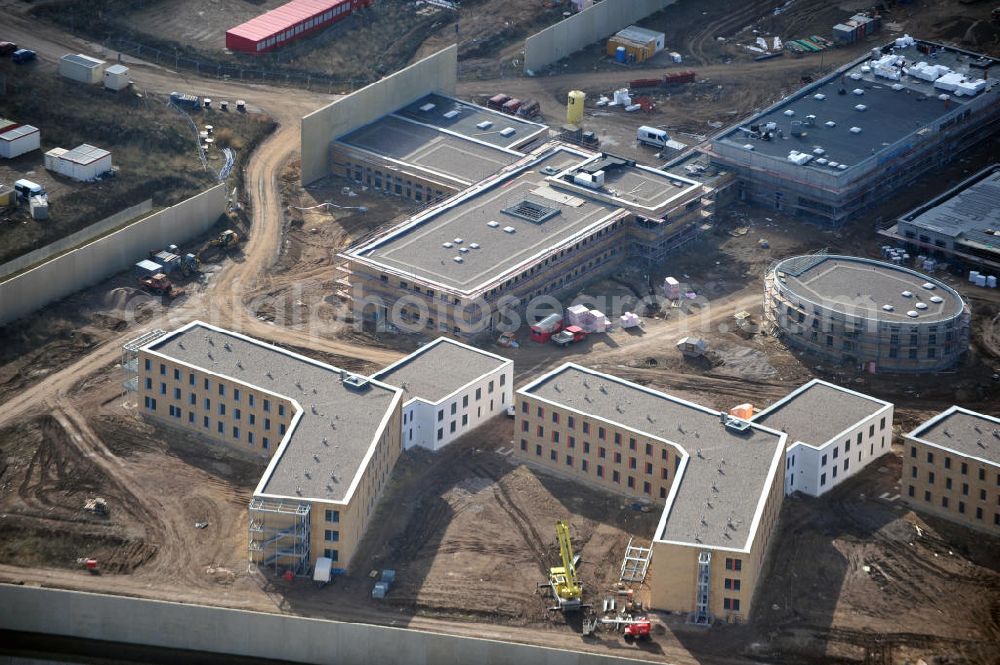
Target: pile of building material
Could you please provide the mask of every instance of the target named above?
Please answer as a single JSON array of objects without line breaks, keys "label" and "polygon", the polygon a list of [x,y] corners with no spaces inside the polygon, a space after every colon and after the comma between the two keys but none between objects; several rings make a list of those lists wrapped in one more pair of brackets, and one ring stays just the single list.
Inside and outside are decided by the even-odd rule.
[{"label": "pile of building material", "polygon": [[395,579],[395,570],[391,569],[383,569],[381,575],[381,579],[375,583],[372,593],[372,597],[380,599],[385,598],[391,586]]},{"label": "pile of building material", "polygon": [[22,125],[12,121],[0,118],[0,157],[11,159],[40,148],[40,129],[30,125]]},{"label": "pile of building material", "polygon": [[993,275],[988,276],[980,273],[979,271],[969,271],[969,282],[979,287],[986,288],[997,288],[997,277]]},{"label": "pile of building material", "polygon": [[576,326],[588,333],[604,333],[608,331],[611,325],[608,317],[602,312],[596,309],[592,310],[581,304],[577,304],[566,309],[566,318],[568,325]]},{"label": "pile of building material", "polygon": [[628,329],[641,326],[642,322],[641,318],[634,312],[626,312],[619,317],[620,325],[622,329]]},{"label": "pile of building material", "polygon": [[112,170],[112,154],[106,150],[87,144],[83,144],[71,150],[60,148],[54,148],[45,153],[45,168],[61,175],[80,181],[93,181]]},{"label": "pile of building material", "polygon": [[833,26],[833,33],[837,41],[843,43],[853,43],[868,36],[877,33],[881,26],[881,18],[878,16],[869,16],[863,12],[855,15],[843,23]]}]

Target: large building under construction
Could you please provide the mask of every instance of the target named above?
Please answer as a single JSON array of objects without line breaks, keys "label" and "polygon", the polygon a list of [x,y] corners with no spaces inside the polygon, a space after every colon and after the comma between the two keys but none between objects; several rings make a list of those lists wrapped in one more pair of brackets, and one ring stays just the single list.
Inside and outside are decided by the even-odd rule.
[{"label": "large building under construction", "polygon": [[938,44],[901,39],[848,64],[715,137],[709,149],[714,161],[734,170],[739,179],[739,195],[743,199],[792,214],[813,218],[835,225],[884,200],[886,196],[992,134],[1000,122],[1000,87],[991,72],[1000,71],[997,59]]},{"label": "large building under construction", "polygon": [[[126,388],[137,393],[142,415],[199,435],[214,444],[228,446],[270,460],[248,505],[248,556],[250,563],[274,573],[307,574],[320,556],[330,559],[334,568],[348,568],[397,459],[407,444],[438,449],[505,409],[512,396],[512,364],[509,360],[442,338],[387,367],[386,379],[400,382],[400,387],[346,371],[237,333],[194,321],[172,332],[155,331],[124,345]],[[457,367],[455,371],[441,372],[441,367]]]},{"label": "large building under construction", "polygon": [[[355,311],[370,321],[385,322],[415,331],[437,331],[457,335],[472,335],[495,328],[508,312],[534,297],[555,294],[575,287],[616,266],[627,256],[654,263],[696,236],[712,213],[711,188],[694,181],[631,161],[550,141],[451,197],[434,204],[383,233],[359,243],[343,254],[343,294],[355,302]],[[385,173],[375,170],[373,183],[384,183]]]},{"label": "large building under construction", "polygon": [[650,546],[626,565],[639,574],[627,578],[647,585],[652,608],[684,612],[692,623],[744,622],[750,614],[783,499],[786,434],[606,374],[568,363],[542,376],[517,391],[514,455],[524,462],[625,495],[648,499],[665,507]]},{"label": "large building under construction", "polygon": [[943,282],[903,267],[865,258],[819,254],[787,258],[771,265],[765,278],[764,317],[772,332],[778,334],[790,345],[837,364],[865,365],[871,371],[904,372],[928,372],[952,368],[968,348],[971,313],[961,295]]}]

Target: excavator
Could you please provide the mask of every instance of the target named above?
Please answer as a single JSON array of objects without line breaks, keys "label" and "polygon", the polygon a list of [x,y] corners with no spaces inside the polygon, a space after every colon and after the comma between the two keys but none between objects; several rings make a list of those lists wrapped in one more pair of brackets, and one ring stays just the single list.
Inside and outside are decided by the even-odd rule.
[{"label": "excavator", "polygon": [[568,522],[560,520],[556,524],[556,532],[560,550],[561,566],[551,567],[549,573],[549,582],[539,583],[540,588],[549,587],[558,604],[548,609],[552,611],[572,612],[581,610],[585,607],[582,603],[582,585],[577,578]]}]

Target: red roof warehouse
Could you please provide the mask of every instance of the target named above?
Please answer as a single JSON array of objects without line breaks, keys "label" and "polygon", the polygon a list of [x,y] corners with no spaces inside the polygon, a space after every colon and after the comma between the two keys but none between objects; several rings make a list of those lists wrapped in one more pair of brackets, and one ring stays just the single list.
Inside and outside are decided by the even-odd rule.
[{"label": "red roof warehouse", "polygon": [[371,5],[374,0],[293,0],[275,9],[267,12],[231,29],[226,32],[226,47],[231,50],[255,54],[267,52],[322,29],[348,16],[353,12]]}]

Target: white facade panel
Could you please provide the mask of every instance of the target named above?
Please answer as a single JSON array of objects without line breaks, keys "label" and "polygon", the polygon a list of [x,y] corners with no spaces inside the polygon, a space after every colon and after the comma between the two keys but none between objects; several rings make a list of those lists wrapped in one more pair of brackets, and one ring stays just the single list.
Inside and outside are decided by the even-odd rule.
[{"label": "white facade panel", "polygon": [[786,452],[786,466],[785,495],[798,491],[814,496],[822,495],[862,470],[873,460],[890,451],[892,438],[893,405],[887,405],[849,430],[841,433],[821,446],[816,447],[800,442],[793,443]]},{"label": "white facade panel", "polygon": [[407,416],[403,428],[404,447],[408,449],[417,445],[433,450],[439,450],[458,438],[468,433],[489,419],[506,411],[507,407],[513,403],[513,363],[508,363],[468,384],[434,405],[415,398],[405,404],[403,410]]}]

